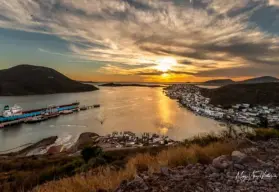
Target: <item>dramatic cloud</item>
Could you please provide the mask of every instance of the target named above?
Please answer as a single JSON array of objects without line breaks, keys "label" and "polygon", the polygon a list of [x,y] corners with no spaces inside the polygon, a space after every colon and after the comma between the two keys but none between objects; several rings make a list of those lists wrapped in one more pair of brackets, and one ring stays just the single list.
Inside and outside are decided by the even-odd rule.
[{"label": "dramatic cloud", "polygon": [[[158,60],[165,57],[175,58],[179,63],[167,73],[189,76],[236,76],[237,70],[242,70],[240,75],[245,76],[252,75],[261,75],[263,71],[267,72],[270,69],[279,68],[279,38],[276,34],[262,28],[255,18],[264,10],[276,10],[268,13],[275,19],[270,21],[270,25],[275,25],[279,15],[278,11],[279,1],[275,0],[162,0],[81,0],[77,1],[69,0],[1,0],[0,5],[0,27],[5,28],[55,35],[68,42],[71,57],[81,60],[101,61],[106,64],[97,72],[109,74],[150,76],[164,74],[153,67],[158,64]],[[43,52],[50,53],[50,51],[39,49]]]}]

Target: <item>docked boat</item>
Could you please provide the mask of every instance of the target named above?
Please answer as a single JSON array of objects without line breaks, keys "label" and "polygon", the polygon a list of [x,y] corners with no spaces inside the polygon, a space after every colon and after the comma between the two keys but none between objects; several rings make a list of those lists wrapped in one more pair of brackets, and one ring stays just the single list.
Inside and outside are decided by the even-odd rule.
[{"label": "docked boat", "polygon": [[87,107],[85,106],[81,106],[80,109],[82,111],[87,110]]},{"label": "docked boat", "polygon": [[38,115],[40,116],[36,116],[28,118],[23,122],[27,123],[36,123],[46,120],[47,118],[42,115]]},{"label": "docked boat", "polygon": [[72,114],[73,112],[73,110],[63,110],[65,111],[60,111],[60,114],[67,115],[68,114]]},{"label": "docked boat", "polygon": [[[5,106],[3,111],[0,115],[0,128],[17,124],[24,123],[34,123],[57,117],[61,114],[70,114],[77,111],[80,111],[79,102],[75,102],[73,103],[61,105],[51,105],[47,107],[43,108],[27,110],[23,110],[20,106],[16,105],[15,105],[11,107],[7,105]],[[87,106],[84,106],[83,105],[82,110],[86,110],[90,107]],[[94,107],[92,106],[91,106],[92,109]]]},{"label": "docked boat", "polygon": [[59,116],[60,115],[59,111],[59,107],[58,107],[54,105],[50,105],[50,107],[49,105],[45,112],[43,112],[43,116],[46,118],[54,118]]},{"label": "docked boat", "polygon": [[23,114],[23,110],[20,106],[15,104],[13,107],[9,107],[9,105],[4,106],[4,108],[2,116],[5,117],[19,116]]}]

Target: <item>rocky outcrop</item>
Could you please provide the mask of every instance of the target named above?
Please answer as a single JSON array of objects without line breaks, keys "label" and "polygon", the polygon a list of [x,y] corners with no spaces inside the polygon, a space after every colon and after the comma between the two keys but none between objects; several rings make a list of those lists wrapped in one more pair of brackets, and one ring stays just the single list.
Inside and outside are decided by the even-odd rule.
[{"label": "rocky outcrop", "polygon": [[98,134],[89,132],[84,132],[86,133],[82,133],[79,137],[77,141],[74,146],[72,146],[69,150],[69,151],[74,152],[75,152],[82,149],[87,146],[91,146],[97,144],[98,142],[98,140],[100,136]]},{"label": "rocky outcrop", "polygon": [[17,152],[14,152],[6,154],[4,155],[11,156],[30,156],[32,155],[44,153],[46,151],[47,147],[53,144],[54,144],[58,137],[56,136],[52,136],[47,138],[46,138],[39,141],[38,142],[31,145]]},{"label": "rocky outcrop", "polygon": [[56,145],[58,146],[53,146],[49,147],[49,148],[46,153],[49,154],[56,154],[62,152],[63,146],[64,145]]},{"label": "rocky outcrop", "polygon": [[184,191],[195,192],[239,192],[243,191],[248,192],[258,191],[265,192],[275,192],[279,191],[279,140],[270,140],[268,141],[258,142],[257,146],[243,149],[239,151],[235,151],[230,155],[223,155],[214,159],[211,164],[190,164],[186,166],[171,168],[163,168],[160,173],[149,174],[146,172],[138,174],[131,182],[124,181],[115,192],[153,191],[159,191],[180,192]]}]

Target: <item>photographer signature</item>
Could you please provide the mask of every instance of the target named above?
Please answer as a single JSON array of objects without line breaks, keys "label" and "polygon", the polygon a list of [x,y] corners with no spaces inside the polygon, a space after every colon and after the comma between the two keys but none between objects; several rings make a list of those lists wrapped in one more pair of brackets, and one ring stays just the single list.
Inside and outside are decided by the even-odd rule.
[{"label": "photographer signature", "polygon": [[255,171],[248,173],[250,172],[241,171],[243,172],[238,172],[235,178],[238,182],[246,182],[251,180],[268,179],[278,178],[279,175],[272,173],[271,173],[267,171]]}]

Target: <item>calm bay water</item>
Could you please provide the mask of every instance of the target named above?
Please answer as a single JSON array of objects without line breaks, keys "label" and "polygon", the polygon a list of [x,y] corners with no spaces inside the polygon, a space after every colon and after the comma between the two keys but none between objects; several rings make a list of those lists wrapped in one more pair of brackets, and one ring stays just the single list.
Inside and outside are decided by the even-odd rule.
[{"label": "calm bay water", "polygon": [[[50,136],[59,136],[59,142],[69,144],[76,140],[81,132],[94,132],[103,135],[108,134],[114,131],[131,131],[139,134],[146,132],[163,134],[167,135],[176,140],[180,140],[191,137],[195,135],[211,132],[216,132],[223,129],[217,121],[196,115],[186,109],[180,107],[178,103],[164,95],[162,88],[134,87],[101,87],[100,91],[81,93],[59,94],[34,96],[12,97],[0,97],[0,108],[7,104],[10,105],[17,104],[24,108],[24,110],[44,107],[51,104],[55,104],[59,105],[73,102],[77,100],[83,105],[101,104],[101,108],[84,111],[60,117],[36,124],[24,124],[0,129],[0,151],[11,149],[27,143],[34,142]],[[105,123],[101,124],[102,120]]]}]

